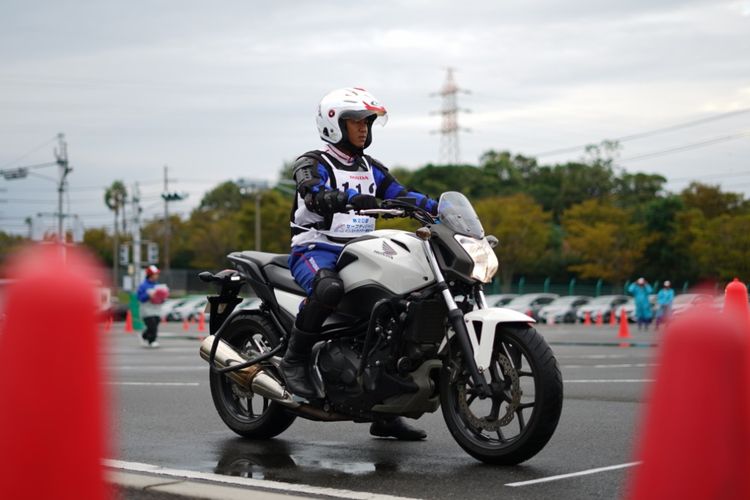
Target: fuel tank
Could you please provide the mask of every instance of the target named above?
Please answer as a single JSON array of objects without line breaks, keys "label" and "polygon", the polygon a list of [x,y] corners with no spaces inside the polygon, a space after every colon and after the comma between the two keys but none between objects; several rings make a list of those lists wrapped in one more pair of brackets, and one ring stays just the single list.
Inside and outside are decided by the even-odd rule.
[{"label": "fuel tank", "polygon": [[374,285],[383,288],[396,295],[406,294],[425,287],[435,282],[435,278],[425,255],[422,241],[410,232],[395,230],[377,230],[346,245],[338,260],[339,274],[344,283],[347,294],[360,288]]}]

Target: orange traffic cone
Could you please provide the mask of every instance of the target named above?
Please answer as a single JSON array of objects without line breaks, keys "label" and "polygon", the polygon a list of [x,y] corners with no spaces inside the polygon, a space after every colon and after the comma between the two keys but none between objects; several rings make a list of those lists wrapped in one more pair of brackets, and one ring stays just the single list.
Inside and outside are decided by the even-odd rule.
[{"label": "orange traffic cone", "polygon": [[199,316],[198,327],[198,331],[201,332],[205,331],[205,313],[201,312]]},{"label": "orange traffic cone", "polygon": [[104,324],[104,329],[103,329],[105,333],[109,333],[111,331],[113,322],[112,316],[110,313],[107,318]]},{"label": "orange traffic cone", "polygon": [[128,310],[126,314],[125,329],[124,329],[126,333],[131,333],[134,331],[132,314],[130,310]]},{"label": "orange traffic cone", "polygon": [[620,315],[620,322],[618,334],[618,338],[628,338],[630,337],[628,320],[626,311],[622,308]]},{"label": "orange traffic cone", "polygon": [[726,286],[725,291],[724,313],[729,315],[734,318],[742,324],[745,331],[750,335],[750,309],[748,309],[748,291],[746,286],[736,278]]},{"label": "orange traffic cone", "polygon": [[591,319],[590,312],[586,311],[584,315],[584,325],[591,325]]},{"label": "orange traffic cone", "polygon": [[616,319],[616,315],[614,309],[610,312],[610,316],[609,321],[610,326],[614,326],[617,324]]},{"label": "orange traffic cone", "polygon": [[601,312],[598,312],[596,318],[596,325],[598,326],[602,326],[603,324],[603,316]]},{"label": "orange traffic cone", "polygon": [[[666,328],[653,384],[642,420],[641,440],[636,451],[636,459],[643,462],[632,472],[626,496],[629,500],[696,498],[750,499],[750,378],[746,376],[750,359],[750,339],[730,317],[708,315],[704,312],[676,320]],[[706,431],[705,415],[695,411],[695,394],[701,394],[701,406],[721,416],[721,423]],[[701,366],[701,376],[695,377],[695,366]]]},{"label": "orange traffic cone", "polygon": [[189,329],[189,324],[187,319],[186,317],[183,321],[183,331],[188,331]]},{"label": "orange traffic cone", "polygon": [[[93,284],[100,274],[94,265],[72,247],[63,249],[57,245],[26,249],[7,266],[14,281],[6,288],[4,308],[5,318],[0,339],[0,444],[0,488],[3,498],[103,499],[109,497],[102,461],[112,450],[107,449],[106,440],[104,383],[100,361],[104,359],[100,344],[102,336],[98,335],[96,294]],[[64,375],[64,382],[57,390],[45,391],[44,400],[54,411],[54,425],[50,426],[49,412],[39,411],[38,391],[28,389],[49,386],[50,374]],[[29,366],[29,338],[55,356],[46,356],[34,367]],[[44,480],[39,480],[40,457],[55,465],[45,472]],[[45,314],[39,314],[39,303],[45,304]]]}]

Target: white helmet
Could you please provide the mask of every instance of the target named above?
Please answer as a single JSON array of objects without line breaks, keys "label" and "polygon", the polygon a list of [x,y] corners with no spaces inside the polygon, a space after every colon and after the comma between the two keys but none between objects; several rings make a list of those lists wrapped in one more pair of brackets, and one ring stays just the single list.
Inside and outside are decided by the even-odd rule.
[{"label": "white helmet", "polygon": [[[367,117],[373,117],[370,123],[375,122],[384,126],[388,118],[386,108],[370,93],[364,89],[356,87],[334,90],[323,97],[319,104],[317,116],[317,126],[321,139],[332,144],[338,144],[343,140],[347,140],[345,127],[342,127],[341,120],[346,119],[360,120]],[[371,134],[368,130],[368,136],[364,147],[370,146]]]}]

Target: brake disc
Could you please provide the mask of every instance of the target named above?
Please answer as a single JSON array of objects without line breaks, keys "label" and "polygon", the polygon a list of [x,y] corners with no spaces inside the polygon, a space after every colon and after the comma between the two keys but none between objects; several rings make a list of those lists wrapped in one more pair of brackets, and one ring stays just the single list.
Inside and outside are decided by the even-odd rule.
[{"label": "brake disc", "polygon": [[[498,353],[496,359],[506,380],[510,379],[510,386],[511,400],[508,404],[505,413],[502,417],[490,420],[487,416],[481,417],[477,417],[469,407],[467,400],[466,384],[459,384],[458,390],[459,402],[459,407],[470,424],[479,429],[491,432],[494,432],[507,425],[514,419],[515,412],[519,405],[522,393],[520,389],[519,379],[518,375],[511,362],[504,354]],[[499,396],[494,395],[493,399]]]}]

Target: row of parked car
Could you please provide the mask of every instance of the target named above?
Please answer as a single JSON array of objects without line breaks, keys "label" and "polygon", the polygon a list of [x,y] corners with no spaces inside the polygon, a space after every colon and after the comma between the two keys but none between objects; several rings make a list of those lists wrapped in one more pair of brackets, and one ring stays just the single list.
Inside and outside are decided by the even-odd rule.
[{"label": "row of parked car", "polygon": [[[167,321],[181,321],[185,320],[189,321],[198,320],[202,311],[205,313],[205,318],[207,321],[210,315],[206,311],[206,307],[208,302],[205,295],[192,295],[181,298],[171,298],[166,300],[162,306],[162,317]],[[113,321],[124,321],[128,308],[128,304],[119,304],[113,303],[110,309]],[[257,308],[261,301],[256,297],[244,298],[237,308],[240,309],[250,309]]]},{"label": "row of parked car", "polygon": [[[562,296],[550,293],[531,293],[529,294],[493,294],[486,297],[488,306],[510,308],[524,313],[543,323],[572,323],[585,321],[586,314],[593,322],[600,314],[604,320],[608,320],[613,311],[618,319],[623,309],[630,322],[635,322],[635,303],[633,298],[625,295],[604,295],[597,297],[592,297],[576,295]],[[700,304],[708,304],[720,309],[723,305],[723,297],[716,298],[711,295],[700,293],[685,293],[675,297],[672,310],[672,315],[679,315],[693,305]],[[656,311],[656,295],[651,295],[652,310]]]}]

